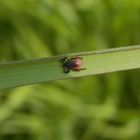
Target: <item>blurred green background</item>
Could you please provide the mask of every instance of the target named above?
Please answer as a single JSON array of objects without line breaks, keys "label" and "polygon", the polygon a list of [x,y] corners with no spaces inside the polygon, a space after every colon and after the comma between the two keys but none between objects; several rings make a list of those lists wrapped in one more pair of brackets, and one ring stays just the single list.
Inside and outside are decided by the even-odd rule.
[{"label": "blurred green background", "polygon": [[[140,70],[133,70],[80,78],[62,81],[50,82],[44,84],[20,87],[0,91],[0,140],[140,140],[140,134]],[[138,0],[80,0],[0,0],[0,63],[17,60],[21,60],[45,57],[61,54],[76,52],[95,50],[117,47],[140,44],[140,1]]]}]

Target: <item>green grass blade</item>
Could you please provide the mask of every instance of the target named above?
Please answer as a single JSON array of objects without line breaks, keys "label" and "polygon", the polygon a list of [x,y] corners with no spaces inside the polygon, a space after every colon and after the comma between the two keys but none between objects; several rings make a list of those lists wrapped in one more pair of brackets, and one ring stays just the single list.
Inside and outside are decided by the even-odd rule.
[{"label": "green grass blade", "polygon": [[87,68],[87,70],[85,70],[78,72],[71,71],[71,72],[67,74],[63,72],[63,68],[60,60],[64,55],[62,56],[58,56],[47,58],[33,60],[25,61],[21,61],[4,64],[0,64],[0,89],[4,89],[6,88],[32,84],[54,80],[70,78],[79,77],[89,75],[105,73],[117,71],[124,70],[139,68],[140,68],[140,45],[135,46],[131,47],[126,47],[114,49],[109,49],[101,51],[86,52],[80,53],[70,54],[66,54],[65,56],[69,57],[78,55],[83,57],[83,63],[84,61],[83,67]]}]

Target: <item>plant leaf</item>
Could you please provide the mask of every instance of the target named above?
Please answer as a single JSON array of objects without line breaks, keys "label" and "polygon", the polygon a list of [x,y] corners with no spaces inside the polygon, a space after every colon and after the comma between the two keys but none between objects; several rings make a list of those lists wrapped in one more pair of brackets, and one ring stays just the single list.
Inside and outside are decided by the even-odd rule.
[{"label": "plant leaf", "polygon": [[[40,59],[25,61],[20,61],[12,62],[0,65],[0,89],[2,89],[19,86],[32,84],[37,83],[45,82],[54,80],[71,78],[84,76],[89,75],[105,73],[118,71],[131,69],[140,68],[140,45],[136,45],[138,46],[126,47],[97,51],[69,54]],[[72,71],[69,73],[64,73],[62,65],[60,59],[65,56],[70,57],[76,56],[80,56],[83,57],[83,67],[88,69],[78,72]]]}]

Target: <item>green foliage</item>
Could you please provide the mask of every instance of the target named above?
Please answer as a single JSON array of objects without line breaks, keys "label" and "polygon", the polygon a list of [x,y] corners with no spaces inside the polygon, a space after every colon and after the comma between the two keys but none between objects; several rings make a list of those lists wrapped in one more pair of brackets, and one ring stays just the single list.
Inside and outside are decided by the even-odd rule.
[{"label": "green foliage", "polygon": [[[117,71],[133,69],[140,68],[140,45],[136,45],[138,46],[124,47],[116,49],[108,49],[100,51],[94,51],[70,54],[66,54],[61,56],[50,57],[42,59],[29,60],[25,61],[16,61],[9,63],[5,63],[0,65],[0,89],[4,89],[9,88],[26,85],[30,85],[32,84],[56,80],[80,77],[89,75],[107,73]],[[75,56],[79,56],[83,59],[81,62],[81,68],[84,68],[85,70],[77,72],[70,70],[70,72],[66,74],[62,63],[62,58],[64,58],[64,56],[70,58]]]},{"label": "green foliage", "polygon": [[[94,140],[140,140],[140,90],[139,86],[140,80],[139,76],[140,72],[139,70],[133,70],[131,71],[114,73],[97,76],[93,76],[71,80],[60,81],[48,83],[41,85],[20,87],[1,91],[0,110],[0,140],[25,140],[23,139],[32,140]],[[95,49],[100,49],[140,44],[140,11],[140,4],[139,0],[116,0],[118,1],[108,0],[104,1],[98,0],[81,0],[77,1],[63,0],[8,0],[0,0],[0,59],[1,63],[16,60],[22,60],[49,56],[80,51],[89,51]]]}]

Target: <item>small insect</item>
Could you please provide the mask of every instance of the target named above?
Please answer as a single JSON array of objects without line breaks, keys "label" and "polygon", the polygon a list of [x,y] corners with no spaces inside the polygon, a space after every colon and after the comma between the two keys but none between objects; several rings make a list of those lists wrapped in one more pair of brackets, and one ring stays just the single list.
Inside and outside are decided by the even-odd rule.
[{"label": "small insect", "polygon": [[86,70],[86,68],[81,68],[82,64],[82,59],[84,58],[80,57],[77,56],[72,58],[65,57],[61,59],[61,61],[63,65],[64,71],[65,73],[69,73],[71,69],[72,70],[75,71]]}]

